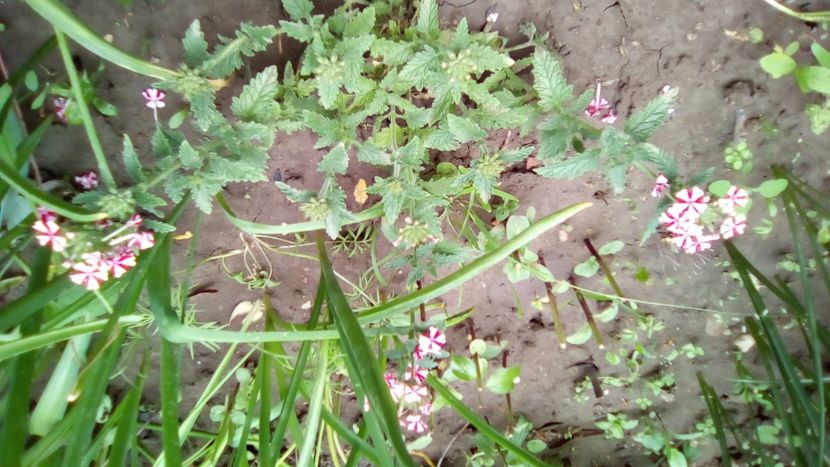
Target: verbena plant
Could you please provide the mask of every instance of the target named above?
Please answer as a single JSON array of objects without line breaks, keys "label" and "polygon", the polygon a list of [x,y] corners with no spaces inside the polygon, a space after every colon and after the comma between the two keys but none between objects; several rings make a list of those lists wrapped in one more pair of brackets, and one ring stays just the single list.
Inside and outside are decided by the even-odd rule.
[{"label": "verbena plant", "polygon": [[[0,315],[2,378],[2,449],[10,465],[137,464],[141,457],[154,464],[249,463],[247,445],[256,445],[260,465],[283,462],[295,451],[297,465],[318,464],[323,451],[351,466],[361,458],[380,465],[413,464],[399,426],[398,411],[381,376],[390,343],[416,338],[420,328],[390,326],[387,319],[415,310],[507,258],[521,277],[548,277],[526,246],[530,241],[589,205],[580,203],[531,223],[532,215],[509,222],[505,232],[493,232],[472,208],[479,206],[505,220],[518,201],[497,188],[501,173],[532,155],[544,164],[536,172],[547,177],[571,178],[600,169],[617,191],[623,189],[630,166],[677,176],[671,158],[646,140],[669,116],[676,91],[668,90],[617,129],[606,101],[588,91],[577,97],[564,77],[561,63],[531,26],[526,28],[527,42],[510,48],[495,32],[471,32],[464,20],[452,31],[440,29],[436,1],[425,0],[411,18],[402,2],[376,2],[360,8],[349,2],[327,18],[313,14],[311,1],[289,0],[282,2],[291,19],[275,27],[246,25],[211,50],[195,21],[184,35],[185,64],[175,71],[131,57],[100,38],[55,0],[26,1],[55,27],[55,40],[66,68],[69,86],[58,90],[74,103],[73,120],[83,125],[103,183],[64,201],[19,173],[48,123],[10,146],[15,151],[0,164],[3,194],[16,193],[43,210],[35,222],[39,247],[31,263],[18,254],[33,238],[27,222],[2,234],[0,245],[25,273],[27,290]],[[355,312],[344,295],[327,258],[324,241],[319,237],[320,284],[309,322],[297,326],[279,321],[264,298],[265,332],[232,331],[195,324],[187,302],[194,246],[180,284],[171,279],[170,252],[173,226],[191,199],[201,211],[211,212],[214,198],[237,227],[253,234],[285,235],[324,230],[334,239],[346,224],[382,217],[381,231],[397,246],[419,248],[400,256],[414,267],[411,282],[445,264],[468,263],[455,272],[406,294]],[[145,95],[158,125],[151,141],[154,163],[146,169],[128,136],[124,136],[123,163],[132,184],[118,185],[96,132],[89,105],[97,106],[88,81],[74,69],[67,36],[113,64],[161,80]],[[309,222],[269,226],[237,219],[220,190],[230,182],[265,180],[264,169],[276,133],[306,129],[318,134],[317,146],[327,151],[317,167],[325,176],[324,186],[312,191],[278,184],[290,199],[299,203]],[[230,119],[214,104],[216,91],[228,85],[246,58],[264,50],[277,34],[285,34],[307,44],[301,63],[281,73],[274,66],[257,73],[232,102]],[[197,343],[231,345],[196,404],[183,420],[178,417],[179,375],[182,346]],[[460,401],[434,374],[422,380],[487,439],[489,448],[525,465],[545,465],[515,439],[500,433]],[[387,169],[366,191],[382,196],[377,206],[351,214],[336,178],[348,170],[354,159]],[[161,424],[139,422],[149,363],[149,322],[161,335]],[[208,433],[194,428],[207,403],[242,365],[257,360],[253,377],[240,379],[240,397],[228,397],[218,430]],[[340,401],[330,397],[333,389],[354,391],[370,405],[356,433],[340,419]],[[486,141],[489,131],[538,132],[540,145],[515,148]],[[456,149],[465,143],[476,146],[469,167],[433,163],[434,153]],[[189,106],[166,122],[159,118],[161,89],[181,94]],[[449,229],[479,249],[478,255],[461,255],[455,246],[433,244]],[[113,402],[110,381],[137,357],[138,373],[122,372],[130,386]],[[298,396],[309,401],[309,413],[301,425],[293,409]],[[161,447],[145,444],[138,433],[145,429],[160,431]],[[280,342],[303,342],[296,359],[285,354]],[[448,217],[457,202],[467,206],[460,226]],[[189,140],[179,128],[187,117],[201,137]],[[116,247],[122,241],[131,246],[108,253],[85,250],[84,245]],[[160,186],[176,206],[163,215],[167,202],[152,191]],[[530,57],[515,61],[509,54],[523,48],[534,48]],[[242,360],[233,359],[238,345],[255,347]],[[331,380],[332,369],[348,375],[350,384]],[[135,218],[138,208],[163,220]],[[304,379],[310,358],[314,367],[312,380]],[[145,314],[141,295],[145,290],[150,303]],[[11,101],[8,92],[2,103],[6,116]],[[281,400],[274,401],[274,374]],[[140,224],[157,232],[133,231]],[[519,76],[528,69],[532,85]]]},{"label": "verbena plant", "polygon": [[[702,373],[698,375],[703,395],[715,424],[722,455],[722,465],[729,466],[735,458],[761,465],[779,465],[783,462],[792,462],[800,467],[829,464],[827,426],[828,384],[824,363],[830,347],[830,332],[821,318],[820,307],[830,296],[830,272],[827,265],[828,239],[822,230],[830,215],[826,196],[783,168],[774,167],[774,176],[788,180],[790,186],[780,194],[792,237],[792,246],[797,264],[797,275],[791,282],[781,277],[772,278],[759,269],[730,241],[726,241],[726,249],[752,304],[756,314],[746,319],[746,325],[754,341],[764,376],[756,376],[743,363],[738,365],[741,387],[748,387],[747,407],[737,415],[731,404],[724,402]],[[792,319],[802,339],[791,341],[782,335],[783,326],[772,312],[781,309]],[[764,413],[766,421],[756,419],[758,413]],[[741,423],[745,416],[749,417],[748,421]],[[814,268],[818,274],[809,273]]]}]

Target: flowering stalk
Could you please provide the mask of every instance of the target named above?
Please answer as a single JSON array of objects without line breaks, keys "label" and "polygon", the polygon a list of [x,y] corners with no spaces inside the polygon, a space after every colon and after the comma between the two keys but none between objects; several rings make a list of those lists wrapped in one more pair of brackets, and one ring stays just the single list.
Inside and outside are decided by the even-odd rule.
[{"label": "flowering stalk", "polygon": [[594,320],[592,313],[588,304],[584,297],[578,288],[576,288],[576,279],[572,274],[569,279],[569,280],[575,293],[586,318],[586,320],[592,332],[595,341],[598,345],[599,349],[604,349],[605,347],[603,338]]},{"label": "flowering stalk", "polygon": [[[551,310],[554,325],[559,342],[560,348],[565,349],[567,345],[564,329],[561,319],[560,313],[553,290],[553,285],[549,282],[544,282],[545,288]],[[543,267],[547,267],[541,252],[537,253],[539,264]]]},{"label": "flowering stalk", "polygon": [[[483,385],[481,368],[479,356],[476,352],[473,356],[473,361],[475,366],[476,372],[477,397],[479,410],[482,408],[482,404],[481,393],[483,390]],[[467,319],[468,331],[468,341],[473,342],[476,338],[474,321],[472,319]]]}]

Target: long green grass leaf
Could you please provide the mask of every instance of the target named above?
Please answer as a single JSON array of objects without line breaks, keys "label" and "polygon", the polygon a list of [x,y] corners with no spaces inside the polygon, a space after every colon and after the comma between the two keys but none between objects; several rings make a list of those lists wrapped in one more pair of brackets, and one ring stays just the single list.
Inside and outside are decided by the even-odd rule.
[{"label": "long green grass leaf", "polygon": [[321,414],[324,402],[323,398],[325,389],[330,376],[328,366],[328,341],[321,341],[319,345],[317,366],[314,384],[309,402],[309,411],[306,417],[305,434],[306,436],[300,450],[297,465],[299,467],[311,467],[313,460],[313,456],[315,444],[315,440],[320,429]]},{"label": "long green grass leaf", "polygon": [[68,287],[73,286],[66,275],[62,275],[54,278],[39,288],[27,292],[24,296],[5,306],[0,317],[0,331],[7,332],[14,327],[18,325],[31,315],[53,300],[63,291]]},{"label": "long green grass leaf", "polygon": [[721,464],[725,467],[732,467],[731,459],[728,453],[728,447],[725,434],[724,425],[724,421],[722,417],[723,408],[717,395],[713,388],[707,383],[702,373],[698,372],[697,376],[702,395],[706,404],[716,430],[716,436],[722,453],[721,460]]},{"label": "long green grass leaf", "polygon": [[137,434],[137,424],[141,399],[145,378],[149,369],[149,352],[145,352],[140,369],[126,397],[122,402],[124,408],[121,417],[123,418],[118,425],[108,457],[108,465],[116,466],[127,465],[127,454],[132,445]]},{"label": "long green grass leaf", "polygon": [[463,418],[477,429],[483,435],[517,457],[524,465],[540,467],[549,466],[524,448],[516,444],[495,429],[481,417],[467,407],[464,403],[457,399],[447,387],[435,375],[429,374],[426,380],[427,384],[434,389],[436,393],[442,397],[447,403],[451,407]]},{"label": "long green grass leaf", "polygon": [[139,74],[160,79],[172,79],[178,77],[179,73],[137,58],[130,55],[113,46],[94,32],[79,19],[65,6],[56,0],[26,0],[27,4],[37,13],[59,30],[63,32],[92,53],[116,65]]},{"label": "long green grass leaf", "polygon": [[[37,356],[34,352],[18,356],[11,370],[12,377],[11,385],[7,398],[7,404],[4,414],[4,418],[0,439],[0,450],[3,454],[3,462],[12,466],[20,465],[25,448],[29,425],[29,405],[37,361]],[[37,251],[33,270],[29,280],[28,291],[34,291],[43,286],[47,279],[51,257],[51,250],[40,247]],[[25,336],[38,333],[41,318],[39,309],[22,323],[20,331]]]},{"label": "long green grass leaf", "polygon": [[323,282],[326,292],[326,298],[340,335],[341,346],[351,362],[351,369],[358,373],[352,375],[359,383],[365,392],[374,413],[376,413],[391,444],[398,462],[411,466],[415,465],[406,447],[397,415],[397,410],[381,374],[377,366],[368,362],[375,362],[376,358],[363,331],[338,283],[325,249],[323,234],[318,232],[317,237],[317,245]]}]

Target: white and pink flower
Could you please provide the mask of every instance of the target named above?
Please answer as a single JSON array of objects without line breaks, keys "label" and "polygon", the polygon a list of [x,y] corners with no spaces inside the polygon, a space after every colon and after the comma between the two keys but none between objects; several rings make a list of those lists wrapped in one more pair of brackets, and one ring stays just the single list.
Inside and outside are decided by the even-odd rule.
[{"label": "white and pink flower", "polygon": [[426,386],[418,384],[404,384],[403,401],[408,404],[418,404],[420,403],[429,396],[429,392]]},{"label": "white and pink flower", "polygon": [[97,188],[99,183],[98,178],[94,171],[91,171],[75,177],[74,180],[76,184],[85,190],[89,190]]},{"label": "white and pink flower", "polygon": [[129,249],[125,249],[116,255],[108,259],[109,273],[115,278],[119,278],[126,274],[131,268],[136,266],[137,262],[135,253]]},{"label": "white and pink flower", "polygon": [[133,214],[126,222],[125,225],[129,227],[136,227],[140,226],[143,220],[143,217],[139,214],[135,213],[137,214]]},{"label": "white and pink flower", "polygon": [[607,100],[601,96],[601,83],[597,83],[596,94],[587,107],[585,111],[585,115],[590,118],[599,118],[603,123],[610,124],[615,123],[617,117],[615,112]]},{"label": "white and pink flower", "polygon": [[32,228],[35,232],[35,238],[40,246],[49,246],[54,252],[61,252],[67,247],[67,238],[60,234],[61,229],[54,220],[38,220],[33,224]]},{"label": "white and pink flower", "polygon": [[133,248],[137,248],[141,250],[152,248],[154,244],[154,237],[152,232],[148,231],[140,231],[132,234],[127,242],[127,247]]},{"label": "white and pink flower", "polygon": [[710,197],[703,190],[696,186],[684,189],[675,194],[675,200],[677,205],[682,205],[689,214],[695,218],[702,214],[707,208]]},{"label": "white and pink flower", "polygon": [[155,111],[165,107],[164,99],[166,98],[166,94],[164,92],[152,87],[143,90],[142,95],[145,100],[145,105]]},{"label": "white and pink flower", "polygon": [[723,211],[725,213],[730,215],[735,214],[737,208],[745,207],[749,201],[749,196],[748,192],[738,187],[733,185],[729,189],[725,195],[718,200],[718,205]]},{"label": "white and pink flower", "polygon": [[729,239],[743,234],[746,228],[746,222],[747,224],[746,216],[742,214],[736,214],[736,215],[728,217],[722,222],[720,229],[720,234],[723,239]]},{"label": "white and pink flower", "polygon": [[661,173],[659,173],[655,181],[655,185],[651,193],[651,196],[657,198],[662,196],[670,187],[669,181],[665,175]]},{"label": "white and pink flower", "polygon": [[88,289],[89,290],[98,290],[102,284],[108,280],[108,273],[106,267],[103,268],[98,265],[93,265],[85,261],[73,265],[69,277],[71,281]]},{"label": "white and pink flower", "polygon": [[446,336],[441,331],[434,327],[430,326],[427,330],[418,337],[418,344],[415,350],[415,354],[418,359],[423,358],[428,355],[438,355],[446,343]]},{"label": "white and pink flower", "polygon": [[37,207],[37,211],[39,219],[43,222],[56,222],[58,218],[57,214],[50,210],[43,207]]},{"label": "white and pink flower", "polygon": [[416,366],[409,364],[404,374],[404,381],[414,381],[419,384],[423,384],[427,376],[428,371],[424,368]]},{"label": "white and pink flower", "polygon": [[66,123],[66,111],[71,101],[65,98],[61,97],[57,97],[52,100],[55,115],[58,121],[62,123]]},{"label": "white and pink flower", "polygon": [[417,434],[420,434],[426,431],[428,427],[426,423],[423,419],[422,415],[418,414],[410,414],[405,416],[405,425],[406,429]]}]

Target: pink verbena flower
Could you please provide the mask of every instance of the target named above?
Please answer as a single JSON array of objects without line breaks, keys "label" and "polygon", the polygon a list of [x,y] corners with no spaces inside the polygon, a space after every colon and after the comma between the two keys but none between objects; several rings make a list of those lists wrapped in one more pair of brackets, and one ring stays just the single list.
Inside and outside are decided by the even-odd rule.
[{"label": "pink verbena flower", "polygon": [[610,105],[607,100],[601,97],[601,83],[597,83],[596,93],[594,98],[590,102],[585,111],[585,115],[592,118],[602,116],[606,111],[610,110]]},{"label": "pink verbena flower", "polygon": [[85,261],[73,265],[69,277],[72,282],[83,286],[89,290],[98,290],[101,284],[108,279],[108,274],[106,268],[101,268],[100,265],[92,265]]},{"label": "pink verbena flower", "polygon": [[70,102],[71,101],[61,97],[53,98],[52,102],[54,107],[54,111],[55,115],[59,122],[66,123],[66,111]]},{"label": "pink verbena flower", "polygon": [[59,252],[64,250],[67,244],[67,238],[60,234],[60,228],[54,220],[42,221],[44,220],[38,220],[33,224],[32,228],[35,232],[35,237],[40,246],[48,246],[54,251]]},{"label": "pink verbena flower", "polygon": [[407,384],[403,384],[403,402],[410,404],[416,404],[421,402],[421,401],[429,396],[428,390],[425,386],[417,384],[413,385]]},{"label": "pink verbena flower", "polygon": [[673,232],[674,235],[672,239],[672,243],[679,248],[685,251],[699,241],[698,237],[704,234],[701,226],[695,223],[690,222],[685,224],[682,229],[679,229]]},{"label": "pink verbena flower", "polygon": [[110,274],[115,278],[119,278],[126,274],[131,268],[136,266],[136,255],[131,249],[125,249],[107,260]]},{"label": "pink verbena flower", "polygon": [[609,109],[607,113],[604,117],[601,118],[601,122],[605,123],[610,125],[611,124],[615,123],[617,119],[617,115],[616,115],[614,110],[613,109]]},{"label": "pink verbena flower", "polygon": [[709,197],[703,190],[696,186],[684,189],[676,193],[675,198],[676,204],[682,205],[694,219],[704,212],[708,208]]},{"label": "pink verbena flower", "polygon": [[165,107],[164,99],[166,98],[166,94],[164,92],[152,87],[143,90],[142,95],[146,101],[145,105],[155,111]]},{"label": "pink verbena flower", "polygon": [[427,369],[409,364],[404,374],[404,380],[407,381],[413,380],[419,384],[423,384],[427,376]]},{"label": "pink verbena flower", "polygon": [[688,225],[695,222],[694,221],[693,217],[689,215],[688,211],[684,205],[674,204],[661,214],[659,221],[666,230],[672,233],[678,233],[687,230]]},{"label": "pink verbena flower", "polygon": [[723,239],[729,239],[743,234],[746,227],[746,216],[742,214],[738,214],[726,218],[723,222],[720,228],[720,234]]},{"label": "pink verbena flower", "polygon": [[747,205],[749,201],[749,195],[745,190],[733,185],[729,189],[725,195],[718,200],[718,206],[727,214],[734,214],[737,208],[743,207]]},{"label": "pink verbena flower", "polygon": [[397,380],[397,379],[394,375],[390,373],[386,373],[384,377],[388,388],[393,399],[397,403],[404,395],[406,385]]},{"label": "pink verbena flower", "polygon": [[85,190],[90,190],[98,187],[98,178],[94,171],[90,171],[86,173],[78,176],[74,178],[75,182]]},{"label": "pink verbena flower", "polygon": [[419,414],[411,414],[405,416],[405,425],[406,429],[410,431],[418,434],[422,433],[426,431],[428,427],[422,416]]},{"label": "pink verbena flower", "polygon": [[428,355],[438,354],[446,343],[446,336],[441,331],[434,327],[430,326],[427,330],[418,337],[418,344],[415,350],[415,354],[416,358],[421,359]]},{"label": "pink verbena flower", "polygon": [[154,240],[153,233],[149,231],[140,231],[130,236],[127,242],[127,246],[131,248],[135,248],[136,246],[139,250],[143,250],[154,247]]},{"label": "pink verbena flower", "polygon": [[57,217],[58,217],[56,213],[50,210],[43,207],[37,207],[37,211],[39,219],[43,222],[53,222],[57,221]]},{"label": "pink verbena flower", "polygon": [[665,176],[663,173],[659,173],[655,181],[655,185],[650,195],[655,198],[663,196],[664,192],[670,188],[669,180]]},{"label": "pink verbena flower", "polygon": [[701,252],[707,250],[711,248],[711,242],[720,238],[716,235],[706,235],[701,233],[700,235],[694,236],[690,236],[683,251],[688,254],[692,254]]},{"label": "pink verbena flower", "polygon": [[432,402],[426,402],[420,406],[419,410],[422,416],[423,416],[427,417],[431,415],[433,407]]},{"label": "pink verbena flower", "polygon": [[129,227],[136,227],[140,226],[143,220],[143,217],[139,214],[135,213],[137,214],[133,214],[126,222],[125,225]]}]

